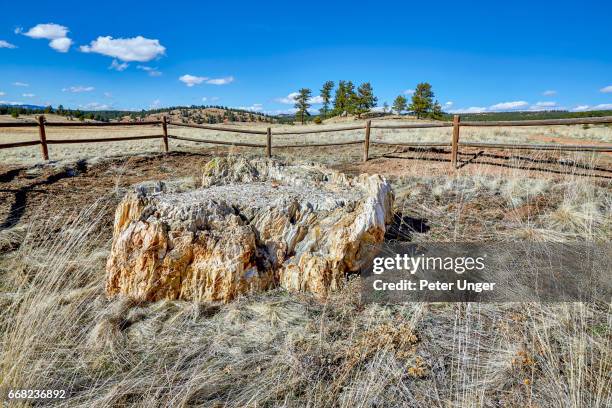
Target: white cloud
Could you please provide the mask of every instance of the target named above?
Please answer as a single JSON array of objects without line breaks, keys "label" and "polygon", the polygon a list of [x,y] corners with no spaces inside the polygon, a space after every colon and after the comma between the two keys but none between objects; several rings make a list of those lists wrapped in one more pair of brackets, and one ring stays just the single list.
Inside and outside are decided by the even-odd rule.
[{"label": "white cloud", "polygon": [[85,92],[90,92],[94,90],[95,90],[95,88],[91,86],[70,86],[72,87],[64,88],[61,90],[64,92],[78,93]]},{"label": "white cloud", "polygon": [[112,98],[113,96],[111,92],[104,92],[103,95],[108,98]]},{"label": "white cloud", "polygon": [[493,105],[489,107],[489,110],[494,111],[499,111],[516,110],[525,108],[529,106],[529,105],[530,104],[525,101],[514,101],[510,102],[504,102]]},{"label": "white cloud", "polygon": [[89,46],[81,46],[80,51],[87,53],[98,53],[106,56],[113,57],[126,62],[146,62],[151,60],[164,54],[166,49],[157,39],[149,39],[139,36],[132,38],[120,38],[114,39],[110,36],[99,36],[96,40],[92,41]]},{"label": "white cloud", "polygon": [[70,38],[60,38],[50,41],[49,46],[59,52],[66,53],[69,49],[73,42]]},{"label": "white cloud", "polygon": [[68,28],[64,26],[51,23],[46,24],[39,24],[31,28],[26,32],[22,34],[35,39],[47,39],[52,40],[66,37],[68,32]]},{"label": "white cloud", "polygon": [[414,94],[415,90],[413,89],[407,89],[403,91],[403,94],[408,95],[410,95]]},{"label": "white cloud", "polygon": [[449,113],[482,113],[487,111],[487,107],[471,107],[467,108],[463,108],[451,110],[449,110]]},{"label": "white cloud", "polygon": [[14,82],[13,85],[15,86],[24,87],[28,87],[29,85],[28,83],[20,82]]},{"label": "white cloud", "polygon": [[241,106],[236,108],[238,109],[255,112],[260,112],[264,109],[263,108],[262,104],[258,103],[256,103],[249,106]]},{"label": "white cloud", "polygon": [[446,109],[450,109],[454,104],[454,102],[452,101],[448,101],[444,103],[443,108]]},{"label": "white cloud", "polygon": [[323,102],[323,98],[319,95],[312,97],[307,101],[311,104],[322,104]]},{"label": "white cloud", "polygon": [[0,91],[0,96],[5,96],[6,95],[5,92]]},{"label": "white cloud", "polygon": [[590,106],[588,105],[579,105],[572,109],[574,111],[584,111],[588,110]]},{"label": "white cloud", "polygon": [[178,78],[180,79],[178,80],[184,83],[189,87],[193,87],[195,85],[200,84],[209,78],[205,77],[201,77],[188,74],[186,74]]},{"label": "white cloud", "polygon": [[146,72],[150,75],[148,76],[157,77],[162,75],[162,72],[158,71],[157,68],[150,67],[148,66],[138,65],[137,68]]},{"label": "white cloud", "polygon": [[4,48],[11,49],[17,48],[16,46],[4,40],[0,40],[0,48]]},{"label": "white cloud", "polygon": [[612,110],[612,104],[601,104],[593,106],[591,110]]},{"label": "white cloud", "polygon": [[80,105],[79,107],[86,110],[93,110],[91,111],[100,110],[109,110],[113,109],[113,106],[108,104],[104,104],[97,102],[92,102],[85,105]]},{"label": "white cloud", "polygon": [[600,92],[605,93],[612,93],[612,85],[610,85],[600,89]]},{"label": "white cloud", "polygon": [[[284,97],[280,97],[275,99],[275,101],[284,104],[295,104],[296,100],[296,99],[299,94],[298,92],[293,92]],[[313,104],[319,104],[323,103],[323,99],[319,94],[308,99],[308,103]]]},{"label": "white cloud", "polygon": [[216,96],[210,97],[205,97],[207,96],[203,97],[202,96],[202,101],[205,102],[211,102],[218,101],[220,98]]},{"label": "white cloud", "polygon": [[543,102],[538,102],[534,105],[532,106],[541,107],[556,107],[557,105],[557,103],[553,101],[545,101]]},{"label": "white cloud", "polygon": [[234,77],[230,76],[222,78],[213,78],[197,76],[186,74],[178,78],[180,81],[184,83],[189,87],[194,87],[192,86],[198,85],[202,83],[217,85],[223,85],[228,84],[234,81]]},{"label": "white cloud", "polygon": [[33,97],[36,95],[32,93],[24,93],[23,92],[22,97]]},{"label": "white cloud", "polygon": [[160,107],[161,106],[161,102],[160,99],[155,99],[157,100],[152,101],[150,105],[150,109],[156,109]]},{"label": "white cloud", "polygon": [[69,31],[67,27],[57,24],[49,23],[47,24],[39,24],[29,29],[27,32],[23,33],[21,29],[14,30],[16,33],[24,35],[34,39],[45,39],[50,40],[49,46],[55,50],[64,53],[68,51],[73,42],[67,35]]},{"label": "white cloud", "polygon": [[[522,110],[544,110],[554,108],[559,108],[556,102],[538,102],[535,104],[530,106],[528,102],[524,101],[513,101],[509,102],[503,102],[492,105],[488,107],[483,107],[475,106],[473,107],[448,110],[449,113],[473,113],[496,112],[505,111]],[[447,104],[443,105],[446,109]]]},{"label": "white cloud", "polygon": [[275,101],[280,103],[287,104],[294,104],[295,102],[295,98],[300,94],[297,92],[293,92],[284,97],[276,98]]},{"label": "white cloud", "polygon": [[542,93],[543,96],[553,96],[557,95],[557,91],[555,90],[547,90]]},{"label": "white cloud", "polygon": [[8,101],[0,100],[0,104],[3,105],[20,105],[24,104],[24,102],[16,101]]},{"label": "white cloud", "polygon": [[207,84],[220,85],[225,85],[230,83],[234,81],[234,77],[232,76],[227,76],[229,77],[219,78],[215,78],[207,79],[206,82]]},{"label": "white cloud", "polygon": [[118,60],[114,59],[109,67],[109,69],[115,70],[120,72],[123,71],[128,68],[129,64],[125,63],[120,63]]},{"label": "white cloud", "polygon": [[607,110],[612,110],[612,103],[608,103],[610,104],[600,104],[592,106],[588,105],[579,105],[572,109],[572,111],[586,111]]}]

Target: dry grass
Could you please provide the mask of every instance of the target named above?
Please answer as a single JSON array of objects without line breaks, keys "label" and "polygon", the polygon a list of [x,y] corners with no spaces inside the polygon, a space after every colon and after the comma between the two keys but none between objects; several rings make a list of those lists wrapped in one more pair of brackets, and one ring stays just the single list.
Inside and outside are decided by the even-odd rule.
[{"label": "dry grass", "polygon": [[[610,374],[612,367],[610,305],[569,304],[409,304],[397,306],[364,305],[359,302],[359,278],[350,280],[346,288],[324,302],[280,290],[241,299],[227,305],[207,305],[184,302],[137,304],[123,299],[107,300],[103,291],[105,261],[109,250],[107,208],[115,204],[117,189],[80,213],[46,214],[0,234],[0,247],[15,249],[0,256],[0,396],[8,389],[68,389],[72,398],[45,402],[60,406],[200,406],[421,407],[469,407],[492,406],[533,407],[604,407],[612,405]],[[533,178],[523,170],[510,170],[502,175],[466,173],[426,174],[418,162],[401,176],[391,177],[397,196],[397,236],[415,241],[459,241],[535,239],[552,241],[593,240],[608,242],[612,236],[612,190],[609,182],[570,175]],[[127,171],[128,163],[116,170],[118,180]],[[428,228],[415,229],[414,219]]]}]

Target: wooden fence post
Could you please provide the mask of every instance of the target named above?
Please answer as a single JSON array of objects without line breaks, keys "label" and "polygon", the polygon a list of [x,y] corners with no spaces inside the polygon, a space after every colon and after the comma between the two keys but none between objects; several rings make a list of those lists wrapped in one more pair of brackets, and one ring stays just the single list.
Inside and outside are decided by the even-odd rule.
[{"label": "wooden fence post", "polygon": [[40,115],[38,118],[39,135],[42,155],[44,160],[49,160],[48,150],[46,138],[45,125],[45,120],[44,115]]},{"label": "wooden fence post", "polygon": [[167,153],[169,150],[168,140],[167,123],[167,119],[165,115],[163,116],[162,117],[162,123],[163,135],[163,139],[165,151]]},{"label": "wooden fence post", "polygon": [[266,156],[269,158],[273,157],[272,156],[272,134],[271,129],[269,126],[267,129],[266,152]]},{"label": "wooden fence post", "polygon": [[371,124],[371,120],[367,120],[366,122],[365,133],[364,148],[363,155],[363,161],[367,163],[369,156],[370,136]]},{"label": "wooden fence post", "polygon": [[456,169],[457,164],[458,148],[459,139],[460,131],[460,115],[454,115],[453,120],[452,144],[451,151],[451,164],[453,169]]}]

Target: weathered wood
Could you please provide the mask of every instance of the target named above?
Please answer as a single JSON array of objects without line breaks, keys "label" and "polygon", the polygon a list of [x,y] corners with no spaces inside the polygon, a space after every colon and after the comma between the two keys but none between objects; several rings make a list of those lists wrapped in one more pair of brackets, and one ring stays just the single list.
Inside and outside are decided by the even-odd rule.
[{"label": "weathered wood", "polygon": [[451,147],[453,143],[445,142],[395,142],[375,141],[371,141],[371,144],[386,145],[410,146],[413,147]]},{"label": "weathered wood", "polygon": [[298,135],[303,134],[324,133],[340,131],[347,131],[364,129],[363,124],[358,126],[351,126],[335,128],[325,128],[314,130],[289,131],[276,131],[274,135]]},{"label": "weathered wood", "polygon": [[461,123],[461,126],[499,127],[508,126],[536,126],[559,125],[571,125],[594,124],[601,124],[612,123],[612,116],[608,116],[604,117],[592,117],[578,118],[556,119],[534,120],[506,121],[466,121]]},{"label": "weathered wood", "polygon": [[142,136],[113,137],[105,138],[83,139],[51,139],[47,140],[47,144],[69,144],[88,143],[105,142],[124,141],[146,139],[161,139],[164,137],[161,135],[144,135]]},{"label": "weathered wood", "polygon": [[266,149],[266,156],[269,158],[273,157],[272,156],[272,136],[271,129],[269,126],[267,129]]},{"label": "weathered wood", "polygon": [[434,123],[416,123],[412,124],[394,125],[383,125],[375,124],[371,126],[371,128],[378,129],[413,129],[430,128],[451,127],[454,125],[449,122],[438,122]]},{"label": "weathered wood", "polygon": [[44,115],[40,115],[38,118],[39,136],[41,147],[41,152],[44,160],[49,160],[48,150],[46,138],[45,124],[45,120]]},{"label": "weathered wood", "polygon": [[266,144],[245,143],[241,142],[228,142],[215,140],[201,139],[188,137],[180,136],[169,135],[168,137],[171,139],[190,141],[195,142],[211,144],[228,145],[234,146],[255,147],[266,147]]},{"label": "weathered wood", "polygon": [[0,144],[0,149],[14,148],[18,147],[31,146],[40,144],[40,141],[36,140],[38,141],[32,141],[20,142],[10,143]]},{"label": "weathered wood", "polygon": [[329,143],[305,144],[301,144],[279,145],[275,145],[275,149],[282,148],[291,148],[314,147],[318,147],[335,146],[350,145],[359,144],[363,144],[363,140],[356,140],[354,141],[341,142]]},{"label": "weathered wood", "polygon": [[11,127],[36,127],[38,126],[38,122],[6,122],[4,123],[0,123],[0,128]]},{"label": "weathered wood", "polygon": [[612,145],[567,145],[555,144],[557,145],[549,144],[511,144],[495,143],[465,142],[460,144],[460,146],[469,147],[489,148],[498,149],[508,149],[531,150],[542,150],[565,151],[584,151],[607,152],[612,152]]},{"label": "weathered wood", "polygon": [[365,129],[365,133],[364,144],[363,149],[364,147],[363,154],[363,161],[367,163],[369,156],[370,138],[371,124],[371,120],[367,120],[366,122]]},{"label": "weathered wood", "polygon": [[166,154],[169,150],[168,138],[167,125],[167,119],[165,115],[162,118],[162,125],[163,135],[164,147]]},{"label": "weathered wood", "polygon": [[460,123],[460,115],[454,115],[453,120],[453,128],[451,144],[451,164],[454,170],[456,167],[457,163],[458,145],[459,141]]},{"label": "weathered wood", "polygon": [[158,125],[162,122],[156,119],[155,121],[126,122],[46,122],[46,126],[57,127],[104,127],[127,126],[145,126]]},{"label": "weathered wood", "polygon": [[263,135],[267,134],[267,131],[261,131],[245,129],[231,128],[227,128],[219,126],[202,125],[190,124],[179,123],[170,121],[168,124],[175,126],[189,127],[194,128],[223,131],[230,132],[238,133],[255,134],[263,134]]}]

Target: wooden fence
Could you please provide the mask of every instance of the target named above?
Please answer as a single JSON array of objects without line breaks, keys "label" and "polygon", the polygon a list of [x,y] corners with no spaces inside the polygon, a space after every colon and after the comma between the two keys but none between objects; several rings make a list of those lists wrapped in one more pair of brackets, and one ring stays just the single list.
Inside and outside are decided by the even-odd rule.
[{"label": "wooden fence", "polygon": [[[485,149],[521,149],[567,151],[612,152],[612,145],[582,145],[486,143],[460,142],[460,128],[465,127],[502,127],[605,124],[612,124],[612,116],[605,117],[514,121],[461,121],[460,115],[455,115],[452,122],[392,124],[373,124],[369,119],[362,125],[304,130],[275,131],[274,135],[298,135],[359,130],[365,130],[363,139],[343,142],[308,144],[297,144],[273,145],[272,140],[273,135],[270,127],[265,130],[244,129],[210,125],[202,125],[168,122],[165,116],[161,120],[121,123],[123,122],[102,123],[74,122],[47,122],[42,114],[35,122],[0,123],[0,127],[37,127],[40,140],[0,144],[1,149],[40,145],[43,159],[49,161],[48,144],[61,144],[103,142],[113,142],[130,140],[163,139],[164,151],[169,152],[169,139],[180,140],[211,144],[265,148],[266,156],[272,157],[272,148],[297,148],[363,144],[363,161],[369,160],[369,150],[371,145],[388,145],[418,147],[451,147],[451,166],[456,169],[459,147],[475,147]],[[46,127],[102,127],[125,126],[150,126],[161,125],[161,134],[156,135],[79,139],[46,139]],[[371,129],[410,129],[439,128],[442,127],[452,128],[450,142],[398,142],[370,141]],[[266,143],[233,142],[172,135],[168,134],[168,125],[246,134],[266,135]]]}]

